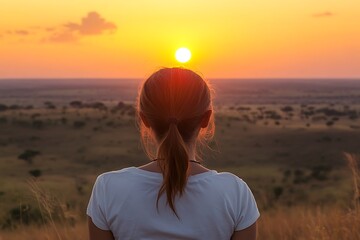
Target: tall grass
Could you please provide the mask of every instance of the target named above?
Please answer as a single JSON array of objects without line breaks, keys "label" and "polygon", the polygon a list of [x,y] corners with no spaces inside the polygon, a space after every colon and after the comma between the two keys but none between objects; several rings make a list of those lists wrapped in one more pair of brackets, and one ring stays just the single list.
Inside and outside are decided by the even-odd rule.
[{"label": "tall grass", "polygon": [[[279,207],[263,212],[259,222],[259,239],[264,240],[360,240],[360,180],[359,157],[352,154],[345,153],[345,157],[352,175],[352,179],[354,192],[354,196],[347,209],[338,205],[315,206]],[[21,239],[36,240],[67,240],[74,239],[83,240],[87,239],[87,225],[82,217],[71,215],[64,205],[58,202],[52,198],[36,185],[36,182],[31,182],[30,187],[42,210],[44,220],[48,223],[41,227],[21,226],[16,231],[0,233],[0,240],[17,240]],[[68,221],[75,217],[81,221]]]},{"label": "tall grass", "polygon": [[359,157],[353,154],[345,153],[345,157],[352,175],[354,194],[353,198],[347,209],[337,205],[327,206],[301,206],[289,208],[282,207],[273,209],[263,213],[259,221],[259,239],[272,240],[360,240],[360,180]]},{"label": "tall grass", "polygon": [[359,156],[353,155],[355,154],[344,153],[345,157],[347,161],[352,174],[353,185],[354,191],[353,204],[355,209],[359,214],[360,208],[360,174],[359,165],[360,163]]}]

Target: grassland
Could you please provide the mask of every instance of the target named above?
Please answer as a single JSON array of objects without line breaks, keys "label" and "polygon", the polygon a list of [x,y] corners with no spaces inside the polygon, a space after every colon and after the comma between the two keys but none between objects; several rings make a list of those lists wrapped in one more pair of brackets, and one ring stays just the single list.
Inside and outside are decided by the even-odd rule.
[{"label": "grassland", "polygon": [[[257,200],[262,216],[260,220],[260,239],[360,239],[359,231],[356,227],[360,224],[359,211],[354,204],[354,184],[351,172],[346,163],[343,152],[360,153],[360,104],[356,102],[339,101],[331,102],[304,101],[296,103],[290,102],[263,103],[257,102],[238,103],[228,92],[228,101],[216,103],[216,139],[210,143],[212,150],[206,150],[203,159],[206,166],[217,170],[233,172],[245,180],[250,186]],[[93,183],[97,175],[103,172],[146,163],[148,161],[141,148],[135,123],[132,102],[117,102],[110,99],[101,101],[71,99],[62,97],[62,101],[42,101],[11,103],[11,99],[6,98],[0,106],[0,239],[75,239],[86,239],[85,210]],[[286,94],[298,96],[291,91]]]}]

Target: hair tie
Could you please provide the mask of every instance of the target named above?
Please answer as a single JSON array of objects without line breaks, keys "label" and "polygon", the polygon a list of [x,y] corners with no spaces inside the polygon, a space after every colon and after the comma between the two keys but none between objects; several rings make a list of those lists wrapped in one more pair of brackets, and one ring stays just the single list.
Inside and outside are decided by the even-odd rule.
[{"label": "hair tie", "polygon": [[174,124],[177,125],[179,121],[176,117],[171,117],[168,119],[168,123],[170,124]]}]

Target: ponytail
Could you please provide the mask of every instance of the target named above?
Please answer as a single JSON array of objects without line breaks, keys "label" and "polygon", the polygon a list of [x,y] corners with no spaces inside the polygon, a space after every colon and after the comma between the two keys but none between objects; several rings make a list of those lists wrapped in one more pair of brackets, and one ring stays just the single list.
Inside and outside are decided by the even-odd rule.
[{"label": "ponytail", "polygon": [[188,152],[186,146],[175,122],[170,122],[168,131],[163,140],[160,144],[158,152],[159,161],[158,162],[163,174],[163,182],[158,194],[157,201],[157,207],[160,196],[165,192],[167,198],[167,202],[174,213],[178,217],[174,204],[174,201],[177,194],[182,195],[184,191],[186,184],[187,180],[188,162]]}]

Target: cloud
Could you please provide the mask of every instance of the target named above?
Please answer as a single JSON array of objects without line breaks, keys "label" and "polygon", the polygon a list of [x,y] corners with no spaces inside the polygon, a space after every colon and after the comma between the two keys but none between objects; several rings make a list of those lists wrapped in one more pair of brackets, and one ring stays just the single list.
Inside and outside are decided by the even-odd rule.
[{"label": "cloud", "polygon": [[326,12],[322,12],[311,15],[316,18],[331,17],[333,17],[335,14],[334,13],[329,11],[324,11]]},{"label": "cloud", "polygon": [[46,28],[46,32],[51,32],[51,35],[46,40],[50,42],[60,43],[64,43],[77,42],[81,37],[95,35],[110,34],[114,33],[117,29],[117,25],[102,18],[99,13],[95,12],[89,12],[86,16],[82,18],[80,23],[69,22],[69,23],[63,25],[56,28]]},{"label": "cloud", "polygon": [[17,36],[25,37],[29,37],[33,34],[36,39],[36,36],[43,36],[41,42],[67,43],[76,42],[82,38],[88,36],[93,36],[106,34],[110,34],[114,33],[117,29],[116,24],[105,19],[98,13],[94,11],[90,12],[78,22],[70,22],[56,26],[31,27],[31,32],[27,30],[20,29],[16,30],[8,30],[0,34],[3,38],[8,36],[13,38]]},{"label": "cloud", "polygon": [[67,24],[63,25],[67,28],[72,31],[75,31],[82,35],[97,35],[101,34],[105,32],[109,32],[111,33],[115,31],[116,31],[117,27],[114,23],[110,22],[107,21],[103,18],[96,12],[89,12],[87,16],[83,18],[82,19],[80,24],[71,22]]}]

